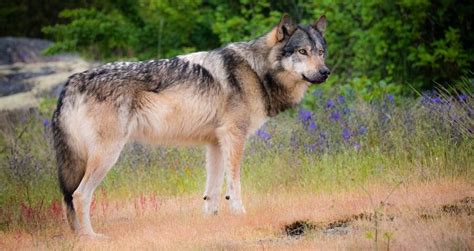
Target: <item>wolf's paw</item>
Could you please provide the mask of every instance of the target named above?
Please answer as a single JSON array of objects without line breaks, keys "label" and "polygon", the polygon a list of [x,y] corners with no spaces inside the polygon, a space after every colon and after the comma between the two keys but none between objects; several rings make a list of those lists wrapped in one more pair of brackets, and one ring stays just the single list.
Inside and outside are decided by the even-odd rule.
[{"label": "wolf's paw", "polygon": [[208,211],[204,211],[204,214],[207,216],[214,216],[218,215],[218,210],[210,210]]},{"label": "wolf's paw", "polygon": [[109,240],[110,238],[109,236],[99,233],[93,233],[93,235],[91,237],[92,239],[97,240]]},{"label": "wolf's paw", "polygon": [[203,211],[205,215],[217,215],[219,210],[218,203],[218,201],[208,200],[206,200],[204,204],[204,207]]},{"label": "wolf's paw", "polygon": [[83,233],[79,234],[80,237],[85,238],[90,240],[94,240],[101,241],[110,239],[111,238],[103,234],[97,233],[91,232],[93,233]]},{"label": "wolf's paw", "polygon": [[231,213],[237,215],[241,215],[246,214],[246,211],[244,207],[239,207],[241,208],[231,208]]},{"label": "wolf's paw", "polygon": [[246,211],[242,203],[243,202],[237,201],[233,201],[235,202],[231,202],[230,209],[231,213],[237,215],[241,215],[246,213]]}]

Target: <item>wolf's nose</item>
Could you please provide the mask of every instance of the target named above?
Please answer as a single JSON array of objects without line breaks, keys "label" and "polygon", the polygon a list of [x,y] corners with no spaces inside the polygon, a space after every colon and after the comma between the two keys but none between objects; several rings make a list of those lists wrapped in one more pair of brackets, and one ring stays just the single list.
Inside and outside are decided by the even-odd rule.
[{"label": "wolf's nose", "polygon": [[324,76],[328,76],[330,74],[330,70],[326,67],[325,67],[321,69],[320,68],[319,73]]}]

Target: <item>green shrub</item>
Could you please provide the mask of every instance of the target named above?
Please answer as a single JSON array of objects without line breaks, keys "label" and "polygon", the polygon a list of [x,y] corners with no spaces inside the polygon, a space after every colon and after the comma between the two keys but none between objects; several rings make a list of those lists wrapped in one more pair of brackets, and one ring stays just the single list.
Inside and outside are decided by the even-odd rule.
[{"label": "green shrub", "polygon": [[358,90],[376,90],[388,86],[397,85],[392,91],[404,93],[413,93],[411,89],[428,88],[433,87],[435,83],[443,85],[448,82],[452,84],[469,73],[469,69],[474,68],[474,51],[471,45],[474,43],[472,12],[474,4],[460,4],[456,1],[404,0],[400,1],[367,0],[355,2],[325,0],[316,2],[297,3],[293,1],[276,1],[268,0],[255,2],[246,0],[222,1],[187,0],[178,5],[159,0],[145,0],[135,1],[124,0],[103,4],[95,3],[92,8],[69,10],[63,11],[60,16],[66,19],[68,23],[45,27],[44,31],[57,42],[47,52],[76,51],[95,59],[112,60],[119,58],[133,58],[144,59],[156,57],[168,57],[183,53],[216,48],[222,43],[252,39],[264,33],[277,23],[283,12],[289,12],[299,22],[311,22],[324,13],[329,21],[327,36],[329,47],[328,64],[332,70],[333,74],[329,81],[332,85],[347,84]]}]

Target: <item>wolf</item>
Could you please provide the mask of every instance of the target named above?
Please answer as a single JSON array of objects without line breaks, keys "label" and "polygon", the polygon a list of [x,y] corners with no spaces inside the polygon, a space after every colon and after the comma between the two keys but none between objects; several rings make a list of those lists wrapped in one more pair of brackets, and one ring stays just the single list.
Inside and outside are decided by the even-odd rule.
[{"label": "wolf", "polygon": [[119,62],[107,64],[70,76],[61,93],[53,116],[52,125],[60,189],[63,194],[67,220],[73,231],[80,235],[101,237],[93,231],[90,219],[90,209],[93,192],[116,162],[125,144],[131,141],[160,145],[176,145],[207,144],[206,183],[204,195],[204,213],[217,214],[223,182],[226,177],[226,196],[232,212],[238,214],[245,213],[241,195],[240,170],[245,141],[269,118],[297,105],[310,85],[324,82],[331,72],[325,64],[327,47],[324,35],[327,24],[326,16],[322,16],[311,25],[295,24],[288,15],[284,14],[277,25],[265,34],[249,42],[236,42],[211,51],[193,53],[168,59],[137,62]]}]

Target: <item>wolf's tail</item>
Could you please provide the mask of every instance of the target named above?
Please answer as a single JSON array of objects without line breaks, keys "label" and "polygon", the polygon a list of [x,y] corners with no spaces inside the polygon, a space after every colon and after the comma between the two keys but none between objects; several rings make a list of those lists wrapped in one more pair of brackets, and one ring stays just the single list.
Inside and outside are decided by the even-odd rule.
[{"label": "wolf's tail", "polygon": [[77,230],[76,219],[76,215],[73,203],[73,194],[79,185],[84,175],[85,169],[85,162],[83,157],[70,146],[71,142],[69,134],[65,131],[63,123],[60,118],[67,86],[67,83],[60,95],[57,107],[53,115],[52,125],[54,142],[54,146],[56,154],[58,176],[60,188],[63,194],[66,207],[66,212],[68,223],[73,230]]}]

